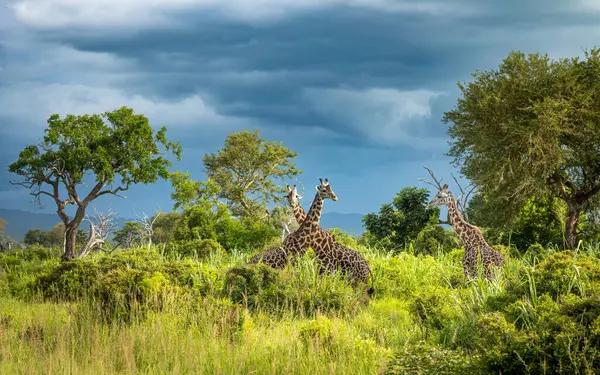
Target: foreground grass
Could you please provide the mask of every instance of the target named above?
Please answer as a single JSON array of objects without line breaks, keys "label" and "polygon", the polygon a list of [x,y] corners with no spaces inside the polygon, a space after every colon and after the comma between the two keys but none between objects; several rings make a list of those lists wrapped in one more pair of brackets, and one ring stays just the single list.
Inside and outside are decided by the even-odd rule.
[{"label": "foreground grass", "polygon": [[[371,300],[365,299],[360,290],[353,290],[342,280],[333,276],[318,278],[313,260],[302,259],[298,266],[279,272],[276,287],[282,290],[282,296],[273,297],[271,288],[251,306],[246,300],[237,303],[223,291],[227,270],[245,261],[243,255],[219,256],[203,261],[188,261],[193,271],[211,275],[208,280],[201,293],[181,293],[181,288],[162,283],[153,298],[139,306],[132,304],[131,319],[106,321],[107,309],[92,297],[71,301],[43,299],[32,286],[38,276],[56,268],[59,263],[53,258],[19,260],[0,257],[0,362],[0,374],[256,374],[380,374],[397,354],[423,367],[417,372],[409,372],[406,364],[399,373],[430,374],[461,373],[456,370],[440,370],[438,365],[450,359],[429,359],[431,352],[410,352],[421,343],[454,351],[454,357],[478,360],[477,340],[490,340],[481,333],[481,319],[493,315],[485,315],[491,301],[504,301],[508,289],[532,279],[523,271],[535,268],[536,258],[508,259],[503,274],[492,281],[464,282],[460,262],[462,252],[458,250],[435,257],[380,253],[367,249],[361,249],[374,268],[376,293]],[[521,301],[524,313],[514,321],[528,320],[536,324],[535,283],[524,286],[532,291]],[[288,298],[289,307],[272,304],[270,298]],[[123,265],[118,255],[120,276],[125,269],[140,267],[134,263]],[[332,299],[332,304],[306,304],[307,301]],[[141,281],[140,286],[158,280],[154,272],[152,278]],[[104,256],[97,256],[89,262],[107,262]],[[521,373],[504,365],[505,373]],[[113,288],[124,286],[108,278]],[[168,262],[158,257],[155,264]],[[593,355],[584,359],[595,363]],[[129,263],[136,256],[126,255]],[[160,305],[160,309],[146,307]],[[596,252],[586,256],[597,257]]]}]

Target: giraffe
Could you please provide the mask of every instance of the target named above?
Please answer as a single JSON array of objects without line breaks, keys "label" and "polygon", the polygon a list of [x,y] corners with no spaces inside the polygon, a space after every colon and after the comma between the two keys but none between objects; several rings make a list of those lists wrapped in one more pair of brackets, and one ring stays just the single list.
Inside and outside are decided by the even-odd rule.
[{"label": "giraffe", "polygon": [[485,240],[479,228],[467,222],[458,209],[456,200],[452,194],[448,189],[448,185],[444,184],[435,197],[429,202],[429,207],[446,205],[448,208],[449,219],[453,227],[463,243],[464,247],[464,254],[462,262],[464,273],[467,278],[475,277],[478,254],[479,252],[485,271],[485,277],[489,279],[492,275],[491,271],[493,266],[502,267],[504,263],[504,256],[500,253],[494,250]]},{"label": "giraffe", "polygon": [[[289,261],[290,263],[295,264],[297,257],[293,256],[289,257],[287,252],[281,247],[273,248],[257,254],[252,257],[249,262],[251,264],[256,264],[260,262],[273,268],[278,269],[283,269]],[[297,192],[296,185],[294,185],[294,189],[290,188],[288,184],[288,192],[285,196],[289,203],[294,213],[294,217],[300,225],[304,220],[305,214],[298,200],[303,197]],[[302,221],[297,220],[300,214],[302,218]],[[297,210],[301,210],[298,213]]]},{"label": "giraffe", "polygon": [[319,231],[319,225],[324,199],[331,199],[337,202],[337,198],[326,178],[324,182],[321,178],[320,185],[315,186],[317,191],[308,213],[298,229],[286,237],[283,243],[284,250],[289,254],[297,254],[301,256],[305,254],[306,250],[311,247],[316,251],[313,245],[321,242],[326,235],[324,231]]},{"label": "giraffe", "polygon": [[[355,250],[342,245],[337,242],[333,234],[317,226],[317,237],[321,240],[313,242],[311,246],[317,256],[320,267],[321,275],[324,271],[331,272],[335,272],[339,269],[344,274],[348,276],[354,285],[360,282],[367,284],[371,275],[371,287],[367,290],[368,294],[374,293],[373,282],[373,276],[369,264],[359,252]],[[296,185],[292,188],[288,185],[288,195],[286,196],[295,216],[296,221],[301,224],[305,221],[306,215],[298,199],[302,197],[297,193],[297,189]]]}]

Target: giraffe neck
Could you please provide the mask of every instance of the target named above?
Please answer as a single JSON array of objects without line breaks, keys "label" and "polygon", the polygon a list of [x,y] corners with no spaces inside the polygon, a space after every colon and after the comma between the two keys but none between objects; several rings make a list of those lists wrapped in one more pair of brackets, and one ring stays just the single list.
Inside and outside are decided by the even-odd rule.
[{"label": "giraffe neck", "polygon": [[452,194],[450,194],[450,201],[447,206],[448,206],[448,211],[451,224],[460,238],[466,243],[468,239],[472,242],[473,240],[485,243],[485,242],[479,230],[468,223],[464,218],[458,208],[456,200]]},{"label": "giraffe neck", "polygon": [[447,205],[451,225],[456,228],[458,226],[465,224],[466,222],[464,218],[458,209],[456,200],[452,194],[450,194],[450,200]]},{"label": "giraffe neck", "polygon": [[304,220],[301,225],[303,232],[314,232],[318,230],[322,211],[323,205],[323,200],[318,191]]},{"label": "giraffe neck", "polygon": [[300,205],[298,200],[296,200],[288,199],[289,203],[291,208],[292,208],[295,219],[298,224],[302,224],[306,218],[306,214],[304,210],[301,205]]}]

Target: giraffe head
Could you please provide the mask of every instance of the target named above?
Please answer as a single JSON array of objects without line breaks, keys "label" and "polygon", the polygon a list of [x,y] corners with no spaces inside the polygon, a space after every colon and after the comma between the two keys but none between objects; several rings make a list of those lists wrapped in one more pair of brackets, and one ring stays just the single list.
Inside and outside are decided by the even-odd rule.
[{"label": "giraffe head", "polygon": [[324,180],[320,179],[320,185],[317,185],[316,188],[321,199],[325,199],[329,198],[335,201],[339,200],[338,199],[336,195],[331,188],[331,187],[328,182],[328,178],[323,181]]},{"label": "giraffe head", "polygon": [[294,205],[299,203],[299,199],[301,199],[303,195],[299,194],[298,194],[296,185],[293,186],[293,188],[288,185],[287,184],[288,194],[285,195],[285,197],[291,205]]},{"label": "giraffe head", "polygon": [[437,194],[429,203],[428,207],[439,206],[448,205],[451,200],[451,194],[448,190],[448,185],[444,184],[441,190],[439,190]]}]

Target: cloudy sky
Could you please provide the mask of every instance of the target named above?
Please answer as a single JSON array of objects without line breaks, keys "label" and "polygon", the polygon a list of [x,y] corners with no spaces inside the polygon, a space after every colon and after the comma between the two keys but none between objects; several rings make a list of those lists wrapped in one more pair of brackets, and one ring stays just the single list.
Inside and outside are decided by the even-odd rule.
[{"label": "cloudy sky", "polygon": [[[50,113],[99,113],[126,105],[148,116],[153,127],[167,126],[170,139],[182,141],[183,161],[173,166],[202,179],[201,158],[205,153],[219,150],[228,132],[257,128],[266,139],[280,141],[300,154],[296,162],[304,172],[299,178],[309,189],[322,177],[328,177],[340,200],[325,207],[325,212],[364,213],[376,211],[404,186],[424,186],[416,178],[425,177],[424,164],[449,181],[453,168],[448,157],[447,127],[441,121],[442,113],[453,108],[459,94],[455,83],[469,79],[471,71],[495,68],[511,50],[548,53],[552,58],[581,55],[600,40],[600,0],[438,0],[54,0],[5,1],[0,10],[0,164],[5,166],[16,159],[22,147],[39,141]],[[110,206],[122,216],[133,217],[133,210],[171,210],[168,182],[135,187],[122,199],[104,197],[95,202],[100,209]],[[0,207],[36,210],[25,190],[8,184],[17,177],[0,168]],[[47,202],[46,210],[53,211],[52,202]]]}]

